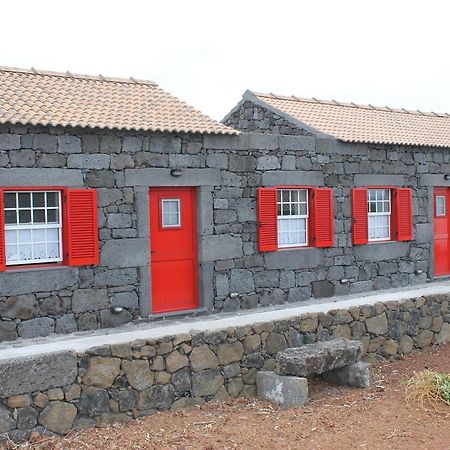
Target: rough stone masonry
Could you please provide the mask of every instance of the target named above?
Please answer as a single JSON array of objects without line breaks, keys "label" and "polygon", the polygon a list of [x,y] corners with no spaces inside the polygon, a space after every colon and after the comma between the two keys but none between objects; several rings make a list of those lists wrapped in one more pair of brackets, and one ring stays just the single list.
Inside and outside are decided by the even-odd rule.
[{"label": "rough stone masonry", "polygon": [[[450,153],[444,149],[336,143],[333,139],[318,139],[285,129],[277,118],[268,119],[250,107],[257,120],[256,133],[247,133],[237,136],[111,132],[73,128],[0,125],[0,185],[91,187],[98,191],[101,258],[100,266],[9,270],[0,274],[0,341],[111,327],[151,315],[149,208],[147,191],[155,186],[195,186],[198,202],[200,312],[232,311],[306,300],[312,297],[325,297],[421,283],[433,278],[433,237],[431,197],[434,184],[450,185],[450,181],[443,181],[443,173],[450,173]],[[333,248],[308,248],[262,253],[258,252],[256,205],[257,187],[275,185],[329,186],[334,189],[335,215],[335,244]],[[399,185],[413,188],[414,238],[412,242],[393,242],[355,246],[351,243],[351,187],[366,185]],[[170,175],[170,168],[183,168],[183,176],[175,178]],[[285,134],[263,134],[273,125]],[[123,308],[122,312],[112,313],[115,305]]]},{"label": "rough stone masonry", "polygon": [[193,333],[98,347],[79,354],[64,352],[0,361],[0,435],[16,441],[27,439],[33,431],[46,434],[64,434],[74,427],[80,428],[115,422],[125,422],[163,410],[173,410],[210,401],[240,396],[252,396],[256,394],[256,374],[260,371],[275,371],[277,353],[289,347],[300,347],[305,344],[343,337],[361,341],[365,361],[377,363],[433,344],[450,341],[450,294],[441,294],[398,301],[334,310],[327,313],[307,314],[291,318],[208,332]]}]

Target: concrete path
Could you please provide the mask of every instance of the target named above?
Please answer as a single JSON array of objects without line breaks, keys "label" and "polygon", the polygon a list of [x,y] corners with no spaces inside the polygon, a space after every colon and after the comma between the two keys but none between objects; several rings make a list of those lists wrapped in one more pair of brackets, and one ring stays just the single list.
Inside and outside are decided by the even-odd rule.
[{"label": "concrete path", "polygon": [[350,307],[411,298],[427,295],[450,293],[450,280],[402,288],[323,299],[315,299],[305,302],[293,303],[263,308],[255,310],[213,314],[214,315],[192,317],[188,316],[176,319],[173,318],[151,322],[143,322],[136,324],[128,324],[119,328],[82,332],[66,335],[54,335],[43,338],[21,340],[0,344],[0,360],[68,350],[81,352],[93,347],[110,344],[117,344],[129,342],[140,339],[160,338],[164,336],[187,333],[195,331],[209,331],[239,326],[249,325],[266,321],[285,319],[307,313],[327,312],[334,309],[345,309]]}]

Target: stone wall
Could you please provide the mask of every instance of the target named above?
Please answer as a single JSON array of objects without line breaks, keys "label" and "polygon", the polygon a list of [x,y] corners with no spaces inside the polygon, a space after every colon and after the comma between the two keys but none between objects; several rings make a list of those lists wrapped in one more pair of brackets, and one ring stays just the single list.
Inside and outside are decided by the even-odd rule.
[{"label": "stone wall", "polygon": [[297,126],[292,124],[292,122],[268,109],[258,105],[249,100],[243,101],[225,117],[222,123],[236,129],[248,132],[256,132],[264,134],[299,135],[312,136],[310,132]]},{"label": "stone wall", "polygon": [[442,294],[399,301],[334,310],[327,313],[307,314],[298,317],[208,332],[200,332],[98,347],[77,355],[67,352],[0,361],[0,432],[15,441],[28,438],[32,431],[66,434],[72,427],[84,427],[115,422],[124,422],[162,410],[173,410],[214,400],[221,400],[231,397],[256,395],[255,378],[258,370],[274,370],[276,352],[286,348],[338,337],[357,339],[363,343],[365,360],[376,363],[437,343],[450,342],[450,294]]},{"label": "stone wall", "polygon": [[[98,267],[27,268],[0,273],[0,341],[116,326],[139,317],[148,317],[151,313],[148,190],[155,186],[195,186],[198,194],[199,264],[200,310],[208,312],[231,311],[305,300],[311,297],[325,297],[421,283],[433,278],[433,186],[450,186],[442,175],[450,172],[450,154],[447,150],[391,146],[343,144],[327,138],[251,133],[234,136],[215,136],[156,134],[137,134],[74,129],[15,126],[1,125],[0,130],[0,185],[92,187],[98,190],[101,261]],[[335,210],[335,244],[333,248],[303,248],[264,253],[258,252],[256,206],[256,188],[276,185],[328,186],[334,188]],[[352,246],[351,188],[362,185],[389,185],[413,188],[414,240],[410,242],[392,242]],[[183,176],[174,178],[170,175],[170,168],[183,168]],[[113,306],[123,306],[123,312],[116,314],[110,311]]]}]

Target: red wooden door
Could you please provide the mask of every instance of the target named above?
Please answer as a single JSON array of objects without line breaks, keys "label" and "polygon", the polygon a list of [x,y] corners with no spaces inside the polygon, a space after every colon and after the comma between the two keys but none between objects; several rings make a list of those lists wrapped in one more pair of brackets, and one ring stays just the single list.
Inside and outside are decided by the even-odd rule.
[{"label": "red wooden door", "polygon": [[196,193],[194,188],[159,188],[150,190],[150,234],[152,294],[152,313],[160,313],[198,308],[198,272],[196,206]]},{"label": "red wooden door", "polygon": [[434,243],[435,275],[438,276],[450,274],[450,224],[448,208],[449,190],[448,188],[435,188],[434,193]]}]

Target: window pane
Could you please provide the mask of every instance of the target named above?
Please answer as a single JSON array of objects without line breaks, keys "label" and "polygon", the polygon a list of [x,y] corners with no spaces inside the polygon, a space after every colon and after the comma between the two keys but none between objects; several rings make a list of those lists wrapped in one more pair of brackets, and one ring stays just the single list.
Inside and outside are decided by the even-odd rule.
[{"label": "window pane", "polygon": [[27,224],[31,223],[31,210],[19,210],[19,223],[22,224]]},{"label": "window pane", "polygon": [[306,202],[307,200],[307,191],[305,190],[300,190],[299,193],[299,200],[302,202]]},{"label": "window pane", "polygon": [[18,244],[18,259],[26,261],[32,259],[32,248],[30,244]]},{"label": "window pane", "polygon": [[293,203],[291,206],[291,215],[299,215],[299,207],[298,203]]},{"label": "window pane", "polygon": [[19,193],[18,196],[19,207],[22,208],[26,208],[31,206],[31,202],[30,193]]},{"label": "window pane", "polygon": [[374,213],[376,212],[376,204],[375,202],[371,202],[370,204],[369,202],[369,212]]},{"label": "window pane", "polygon": [[45,223],[45,210],[43,209],[36,209],[38,210],[33,210],[33,222],[36,223]]},{"label": "window pane", "polygon": [[33,247],[33,258],[36,259],[47,259],[46,248],[45,243],[41,243],[37,244],[34,244]]},{"label": "window pane", "polygon": [[282,215],[284,215],[289,216],[290,214],[290,205],[288,202],[287,204],[283,204],[282,209]]},{"label": "window pane", "polygon": [[47,258],[52,259],[60,258],[59,245],[58,243],[50,243],[48,244],[47,245]]},{"label": "window pane", "polygon": [[6,257],[7,261],[15,261],[19,259],[18,256],[18,250],[16,245],[6,245]]},{"label": "window pane", "polygon": [[17,222],[17,214],[15,210],[6,210],[5,213],[5,223],[8,224],[16,224]]},{"label": "window pane", "polygon": [[305,245],[307,240],[306,225],[307,219],[291,218],[278,218],[278,242],[281,247],[286,246],[296,246]]},{"label": "window pane", "polygon": [[180,218],[179,214],[180,202],[179,200],[162,200],[162,227],[179,226],[180,224]]},{"label": "window pane", "polygon": [[376,200],[376,190],[369,190],[369,200],[372,201]]},{"label": "window pane", "polygon": [[445,216],[446,214],[446,207],[445,200],[446,200],[445,196],[436,196],[436,215],[439,216]]},{"label": "window pane", "polygon": [[45,193],[41,192],[37,193],[33,193],[33,207],[44,207],[45,205]]},{"label": "window pane", "polygon": [[47,206],[50,207],[58,207],[59,205],[58,197],[59,199],[58,193],[54,192],[49,192],[45,195],[47,195]]},{"label": "window pane", "polygon": [[277,190],[277,200],[279,204],[281,201],[282,196],[282,192],[281,190]]},{"label": "window pane", "polygon": [[54,209],[48,209],[47,212],[47,223],[59,223],[58,212],[58,210]]},{"label": "window pane", "polygon": [[59,241],[59,234],[58,229],[54,228],[49,228],[45,230],[46,232],[46,237],[47,241],[51,242],[51,241],[55,242]]},{"label": "window pane", "polygon": [[303,215],[307,215],[307,205],[305,203],[301,203],[303,204],[300,204],[300,213],[298,214]]},{"label": "window pane", "polygon": [[291,190],[291,201],[294,202],[298,202],[299,196],[299,191],[297,190]]},{"label": "window pane", "polygon": [[32,236],[33,242],[45,242],[46,240],[46,230],[44,229],[34,229],[32,233]]},{"label": "window pane", "polygon": [[5,237],[5,241],[7,245],[9,244],[13,244],[17,242],[17,231],[15,230],[6,230]]},{"label": "window pane", "polygon": [[4,194],[5,208],[16,208],[16,194],[14,193],[6,193]]},{"label": "window pane", "polygon": [[290,200],[289,191],[287,190],[283,190],[281,191],[282,193],[282,201],[285,202],[289,202]]},{"label": "window pane", "polygon": [[30,243],[31,241],[31,235],[32,231],[30,230],[18,230],[18,242],[23,243]]}]

